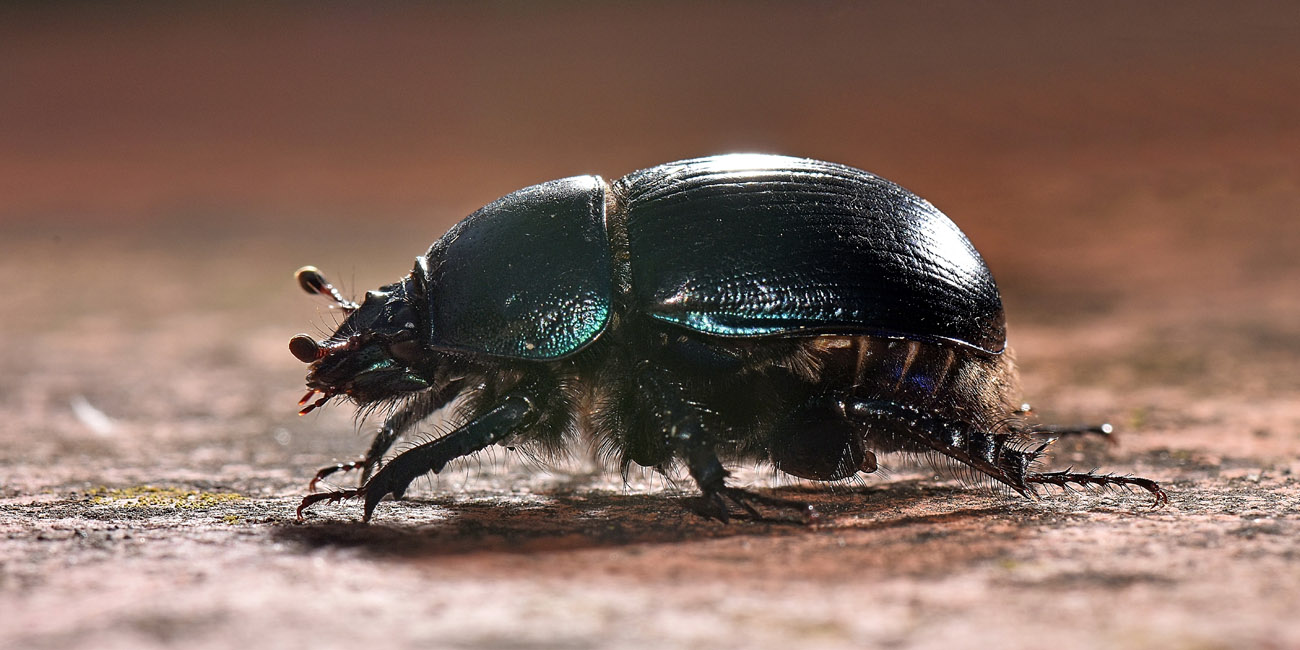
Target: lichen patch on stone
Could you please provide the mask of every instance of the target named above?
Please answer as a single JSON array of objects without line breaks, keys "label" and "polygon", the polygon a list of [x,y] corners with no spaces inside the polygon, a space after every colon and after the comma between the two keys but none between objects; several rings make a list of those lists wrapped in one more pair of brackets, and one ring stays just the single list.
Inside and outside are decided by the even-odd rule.
[{"label": "lichen patch on stone", "polygon": [[91,504],[121,508],[167,508],[191,510],[200,510],[246,499],[241,495],[233,493],[206,492],[170,487],[159,487],[147,485],[127,488],[95,487],[87,493]]}]

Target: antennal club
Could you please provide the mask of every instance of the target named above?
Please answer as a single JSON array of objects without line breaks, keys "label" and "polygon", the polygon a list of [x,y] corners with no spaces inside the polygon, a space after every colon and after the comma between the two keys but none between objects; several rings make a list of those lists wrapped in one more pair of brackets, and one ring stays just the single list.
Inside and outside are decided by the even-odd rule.
[{"label": "antennal club", "polygon": [[316,267],[308,265],[298,269],[295,273],[295,278],[305,292],[315,295],[325,295],[333,299],[340,308],[346,311],[354,311],[360,306],[351,300],[347,300],[320,272]]}]

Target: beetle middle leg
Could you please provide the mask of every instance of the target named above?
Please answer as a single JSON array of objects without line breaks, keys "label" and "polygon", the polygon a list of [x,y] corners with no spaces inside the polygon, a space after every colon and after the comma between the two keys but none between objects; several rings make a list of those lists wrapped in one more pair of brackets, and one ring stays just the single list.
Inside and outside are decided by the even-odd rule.
[{"label": "beetle middle leg", "polygon": [[[820,518],[820,514],[811,504],[765,495],[726,485],[726,478],[730,475],[723,467],[704,430],[699,426],[698,421],[678,420],[674,426],[677,445],[685,459],[689,472],[703,493],[694,504],[694,510],[702,516],[727,523],[731,515],[728,503],[736,505],[754,520],[809,524]],[[761,506],[776,511],[776,516],[766,514],[757,507]]]},{"label": "beetle middle leg", "polygon": [[[1115,443],[1113,426],[1109,423],[1059,425],[1039,424],[1023,427],[1019,432],[1032,436],[1058,438],[1092,436],[1100,436],[1111,444]],[[1025,403],[1011,413],[1019,418],[1033,415],[1034,410],[1030,404]]]},{"label": "beetle middle leg", "polygon": [[[810,523],[820,516],[810,504],[755,493],[725,484],[730,473],[723,466],[715,448],[718,441],[708,427],[707,407],[688,397],[689,389],[670,372],[647,363],[641,365],[633,386],[640,398],[643,413],[650,417],[639,420],[645,424],[644,430],[656,442],[638,445],[640,449],[661,449],[668,454],[682,460],[702,493],[700,497],[691,501],[692,509],[702,516],[726,522],[731,518],[730,505],[734,505],[756,520]],[[775,516],[766,515],[759,507],[775,511]]]},{"label": "beetle middle leg", "polygon": [[1113,426],[1107,423],[1099,424],[1061,425],[1032,425],[1024,433],[1035,436],[1056,438],[1094,436],[1102,438],[1112,445],[1117,442],[1113,434]]}]

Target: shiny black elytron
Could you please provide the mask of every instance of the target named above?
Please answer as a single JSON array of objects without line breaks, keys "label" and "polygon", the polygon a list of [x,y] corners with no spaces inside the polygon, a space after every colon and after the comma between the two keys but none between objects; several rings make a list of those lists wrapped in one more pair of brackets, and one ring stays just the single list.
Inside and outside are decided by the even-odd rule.
[{"label": "shiny black elytron", "polygon": [[[783,473],[829,482],[876,470],[878,452],[935,454],[1029,496],[1042,485],[1135,486],[1167,499],[1155,481],[1127,476],[1035,470],[1042,449],[1018,411],[1017,376],[1006,341],[1002,301],[986,264],[961,231],[930,203],[883,178],[844,165],[782,156],[737,154],[687,160],[644,169],[610,183],[595,175],[566,178],[519,190],[477,210],[433,244],[407,277],[367,294],[361,305],[346,300],[311,266],[297,273],[304,290],[330,295],[348,316],[335,333],[321,342],[302,334],[289,341],[292,355],[310,365],[303,413],[343,395],[364,407],[386,406],[389,414],[362,460],[321,470],[317,478],[343,469],[362,469],[361,488],[309,495],[298,510],[319,501],[363,497],[366,520],[385,495],[401,496],[414,479],[495,443],[553,452],[591,443],[623,464],[668,469],[683,465],[702,490],[701,513],[726,521],[733,505],[758,518],[766,508],[805,519],[816,515],[808,506],[728,486],[724,461],[768,461]],[[380,464],[393,442],[419,422],[454,401],[456,429]]]}]

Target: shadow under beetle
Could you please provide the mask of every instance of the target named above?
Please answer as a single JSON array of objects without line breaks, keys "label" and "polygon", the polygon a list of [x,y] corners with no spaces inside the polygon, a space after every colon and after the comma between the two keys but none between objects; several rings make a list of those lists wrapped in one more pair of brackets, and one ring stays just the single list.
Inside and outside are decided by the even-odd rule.
[{"label": "shadow under beetle", "polygon": [[[338,470],[362,469],[362,487],[308,495],[297,512],[318,501],[362,497],[366,521],[386,494],[400,498],[414,479],[495,443],[559,451],[586,437],[622,463],[664,469],[683,464],[701,489],[701,514],[727,521],[732,504],[757,518],[765,506],[808,521],[817,515],[810,506],[730,487],[722,460],[771,462],[780,472],[830,482],[877,470],[877,452],[933,454],[1031,497],[1039,486],[1136,486],[1163,503],[1168,497],[1152,479],[1085,472],[1039,472],[1034,465],[1044,449],[1017,410],[1017,375],[1006,339],[1003,306],[991,273],[965,235],[930,203],[882,177],[839,164],[773,155],[735,154],[686,160],[644,169],[610,183],[597,176],[577,176],[518,190],[474,212],[437,241],[402,280],[367,293],[360,305],[345,299],[311,266],[298,271],[297,280],[309,293],[328,294],[348,316],[333,334],[320,342],[305,334],[291,338],[290,352],[310,365],[303,414],[340,395],[364,406],[393,405],[363,459],[321,470],[316,480]],[[380,464],[393,442],[420,421],[455,401],[457,429]]]}]

